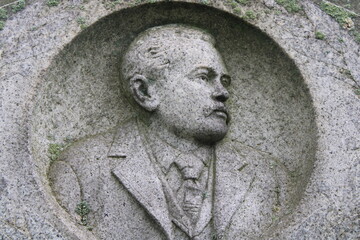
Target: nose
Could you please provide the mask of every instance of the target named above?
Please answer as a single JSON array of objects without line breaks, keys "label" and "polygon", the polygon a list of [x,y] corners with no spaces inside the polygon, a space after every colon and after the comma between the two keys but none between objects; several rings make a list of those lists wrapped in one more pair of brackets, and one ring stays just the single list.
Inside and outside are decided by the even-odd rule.
[{"label": "nose", "polygon": [[226,102],[226,101],[229,97],[229,93],[225,87],[220,83],[215,87],[213,94],[212,93],[212,98],[218,101],[222,102]]}]

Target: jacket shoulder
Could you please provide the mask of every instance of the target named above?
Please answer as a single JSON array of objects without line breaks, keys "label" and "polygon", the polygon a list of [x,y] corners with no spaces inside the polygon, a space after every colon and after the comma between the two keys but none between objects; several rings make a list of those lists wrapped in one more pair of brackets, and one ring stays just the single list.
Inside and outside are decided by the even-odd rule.
[{"label": "jacket shoulder", "polygon": [[62,152],[57,160],[51,163],[49,168],[48,175],[49,183],[56,198],[60,205],[64,208],[72,215],[76,216],[75,211],[76,205],[82,201],[90,199],[90,194],[97,193],[101,190],[103,182],[103,176],[112,176],[110,174],[113,163],[116,163],[116,159],[112,159],[108,157],[109,151],[120,132],[124,132],[131,131],[129,127],[129,122],[132,123],[134,121],[127,121],[117,127],[105,132],[92,136],[81,139],[73,143]]},{"label": "jacket shoulder", "polygon": [[106,133],[101,134],[77,141],[63,151],[57,160],[51,163],[49,168],[48,175],[49,182],[53,192],[59,204],[64,208],[72,215],[76,215],[75,213],[76,205],[83,200],[83,192],[82,190],[83,182],[90,178],[96,172],[94,166],[96,165],[96,161],[102,161],[100,156],[106,152],[107,147],[111,141],[111,131]]},{"label": "jacket shoulder", "polygon": [[71,165],[74,169],[82,168],[87,165],[93,162],[106,154],[110,147],[116,130],[112,128],[112,130],[93,136],[82,139],[74,143],[63,151],[59,157],[59,161],[65,162]]},{"label": "jacket shoulder", "polygon": [[[237,141],[235,140],[221,143],[220,148],[224,152],[231,152],[233,157],[230,159],[228,164],[232,164],[237,167],[238,171],[243,174],[250,174],[254,180],[253,184],[253,188],[263,189],[261,190],[265,192],[267,188],[272,188],[274,193],[278,194],[277,199],[284,203],[290,201],[292,193],[292,179],[288,169],[285,167],[281,158],[256,148]],[[241,165],[232,163],[235,161],[241,161]]]},{"label": "jacket shoulder", "polygon": [[[237,141],[230,140],[219,144],[220,153],[228,159],[221,161],[225,164],[232,164],[237,167],[235,173],[241,181],[236,184],[240,185],[245,183],[249,178],[251,182],[242,202],[241,202],[232,218],[228,233],[227,238],[231,239],[239,237],[239,232],[241,238],[255,238],[261,232],[270,227],[272,223],[276,223],[274,219],[281,219],[292,207],[293,192],[292,189],[292,180],[286,167],[285,167],[281,158],[256,148]],[[241,164],[236,164],[233,162],[240,162]],[[235,182],[237,178],[233,178]]]},{"label": "jacket shoulder", "polygon": [[281,174],[288,175],[289,170],[285,167],[281,158],[273,155],[272,153],[266,152],[256,148],[257,147],[250,146],[238,141],[234,140],[228,140],[219,144],[219,148],[223,151],[233,152],[235,154],[246,163],[252,165],[260,170],[261,169],[265,170],[266,169],[271,170],[271,172],[276,171]]},{"label": "jacket shoulder", "polygon": [[92,168],[98,165],[102,165],[106,164],[106,159],[110,153],[111,149],[118,148],[119,141],[126,143],[130,140],[126,138],[134,131],[134,125],[136,125],[136,120],[132,119],[128,119],[116,127],[102,133],[84,138],[74,143],[62,152],[58,160],[63,161],[71,165],[72,168],[76,171],[81,171],[81,169]]}]

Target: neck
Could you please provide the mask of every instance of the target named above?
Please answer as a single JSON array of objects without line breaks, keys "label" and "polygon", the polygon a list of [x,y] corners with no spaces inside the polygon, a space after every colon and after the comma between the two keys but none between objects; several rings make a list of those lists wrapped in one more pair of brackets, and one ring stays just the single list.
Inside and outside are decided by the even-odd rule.
[{"label": "neck", "polygon": [[207,145],[199,142],[192,138],[188,138],[181,136],[178,135],[173,131],[166,126],[165,126],[158,121],[150,121],[150,123],[148,127],[147,128],[147,132],[148,132],[150,136],[157,136],[170,145],[181,152],[188,153],[196,151],[197,152],[205,155],[209,155],[211,153],[212,145]]}]

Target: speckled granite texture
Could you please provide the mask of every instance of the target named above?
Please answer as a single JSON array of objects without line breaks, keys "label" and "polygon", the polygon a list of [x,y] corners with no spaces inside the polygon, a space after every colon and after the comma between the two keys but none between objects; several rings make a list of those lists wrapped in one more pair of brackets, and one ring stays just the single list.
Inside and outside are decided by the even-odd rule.
[{"label": "speckled granite texture", "polygon": [[[214,76],[231,75],[231,85],[223,89],[217,102],[226,103],[228,120],[223,135],[213,142],[206,141],[204,153],[212,164],[205,165],[211,179],[202,187],[214,193],[208,202],[211,206],[208,211],[213,227],[196,239],[355,239],[360,235],[359,222],[360,95],[360,53],[354,30],[346,28],[322,10],[312,1],[278,1],[274,0],[242,1],[129,1],[59,1],[51,5],[48,1],[27,1],[24,9],[7,8],[11,13],[0,33],[1,126],[0,131],[0,239],[119,239],[172,239],[189,239],[190,232],[175,230],[167,214],[176,215],[168,197],[154,194],[159,188],[153,187],[167,184],[155,167],[146,167],[152,160],[136,165],[138,159],[147,159],[149,152],[159,159],[162,152],[174,157],[181,148],[180,144],[171,150],[160,144],[162,137],[148,141],[149,122],[141,123],[134,119],[146,119],[128,100],[128,94],[123,90],[121,60],[129,46],[138,34],[151,27],[169,24],[183,24],[209,32],[216,42],[215,49],[197,44],[189,46],[197,49],[186,53],[193,58],[202,49],[207,60],[213,57],[220,74]],[[140,87],[138,91],[146,96],[136,101],[144,108],[141,101],[152,94]],[[152,194],[159,196],[158,202],[143,203]],[[135,192],[134,183],[149,187]],[[217,115],[217,120],[226,118],[223,108]],[[179,106],[190,106],[182,102],[184,98],[179,97]],[[79,174],[70,174],[65,165]],[[353,15],[351,21],[357,23],[358,17]],[[172,146],[170,137],[164,141]],[[123,176],[136,177],[128,181]],[[71,200],[63,202],[62,195]],[[197,111],[195,100],[192,110]],[[174,112],[182,108],[172,107]],[[229,202],[223,196],[234,199]],[[292,2],[299,5],[285,5]],[[129,161],[135,155],[137,160]]]}]

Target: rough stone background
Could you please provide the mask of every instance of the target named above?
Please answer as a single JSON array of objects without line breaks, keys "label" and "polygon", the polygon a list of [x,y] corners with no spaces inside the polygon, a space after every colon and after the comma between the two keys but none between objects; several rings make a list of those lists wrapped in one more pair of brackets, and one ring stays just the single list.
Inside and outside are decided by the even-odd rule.
[{"label": "rough stone background", "polygon": [[[83,119],[66,122],[66,118],[60,118],[60,123],[54,123],[50,120],[62,114],[56,103],[70,99],[55,99],[68,93],[49,94],[53,91],[72,90],[79,101],[89,101],[92,96],[61,81],[61,76],[68,76],[69,81],[77,81],[76,76],[92,76],[92,81],[96,80],[100,73],[82,72],[85,68],[78,69],[69,57],[77,56],[84,67],[88,63],[81,60],[91,56],[91,52],[76,51],[87,49],[78,38],[92,36],[90,31],[102,26],[92,27],[99,19],[126,8],[153,2],[169,2],[165,1],[98,1],[93,0],[51,1],[32,0],[21,6],[21,1],[3,7],[8,12],[8,19],[0,16],[5,24],[0,34],[1,123],[0,168],[0,239],[93,239],[91,232],[78,229],[56,205],[46,181],[46,169],[50,155],[48,147],[50,143],[62,143],[112,127],[117,121],[116,117],[121,110],[114,111],[94,119],[88,116],[75,114],[68,119],[74,120],[77,116],[88,117],[90,123]],[[239,17],[264,33],[278,45],[274,50],[281,49],[293,60],[309,90],[312,101],[317,132],[317,144],[315,161],[310,170],[311,178],[296,209],[285,219],[280,222],[272,237],[266,238],[281,239],[355,239],[360,235],[359,224],[359,203],[360,115],[360,70],[359,45],[356,41],[359,28],[359,17],[353,17],[354,29],[346,29],[318,7],[321,1],[296,1],[302,10],[294,11],[294,1],[287,0],[239,1],[194,0],[190,1],[175,1],[202,4],[204,8],[211,7]],[[356,0],[350,1],[332,1],[359,14],[359,4]],[[258,143],[267,150],[276,152],[276,144],[266,145],[264,139],[255,134],[250,143]],[[56,134],[67,128],[70,134]],[[56,131],[55,124],[63,127]],[[81,122],[86,126],[75,126]],[[237,71],[245,71],[244,66]],[[87,109],[89,113],[97,109]],[[111,33],[102,33],[110,37]],[[307,133],[304,138],[313,134]]]}]

